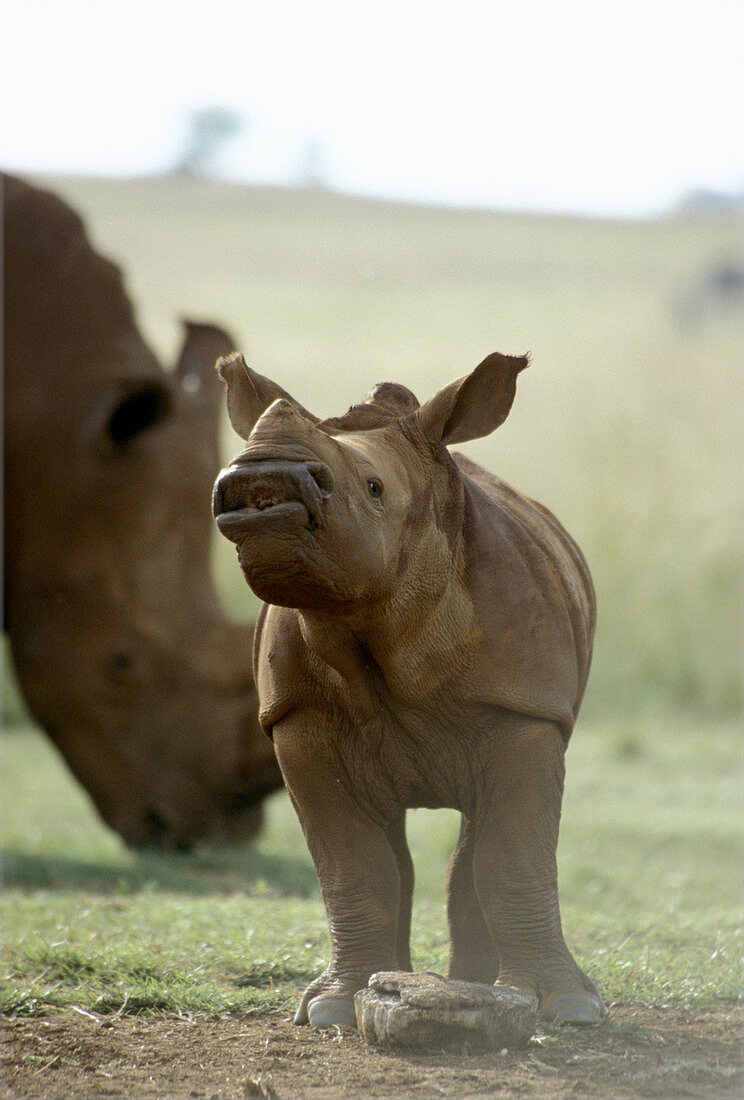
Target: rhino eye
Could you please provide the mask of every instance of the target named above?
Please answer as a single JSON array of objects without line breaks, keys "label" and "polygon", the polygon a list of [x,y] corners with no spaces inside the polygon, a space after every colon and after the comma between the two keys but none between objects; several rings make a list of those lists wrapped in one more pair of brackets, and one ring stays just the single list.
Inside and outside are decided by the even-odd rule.
[{"label": "rhino eye", "polygon": [[106,460],[127,455],[128,445],[168,418],[172,410],[172,396],[168,385],[158,379],[146,380],[130,379],[114,380],[104,385],[102,392],[93,395],[84,420],[85,440],[95,451],[99,458]]},{"label": "rhino eye", "polygon": [[367,487],[370,494],[374,499],[380,499],[382,492],[382,485],[374,479],[367,479]]},{"label": "rhino eye", "polygon": [[166,392],[157,386],[143,388],[126,396],[111,413],[108,423],[108,433],[113,444],[119,448],[124,447],[128,442],[152,427],[164,417],[168,410],[168,398]]},{"label": "rhino eye", "polygon": [[109,658],[109,672],[116,678],[127,678],[133,670],[134,666],[134,659],[132,655],[122,651],[114,651]]}]

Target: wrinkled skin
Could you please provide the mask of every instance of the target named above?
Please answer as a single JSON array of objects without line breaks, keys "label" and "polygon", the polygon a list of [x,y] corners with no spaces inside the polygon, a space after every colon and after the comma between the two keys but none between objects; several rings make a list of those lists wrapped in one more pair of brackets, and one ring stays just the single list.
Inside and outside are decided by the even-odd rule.
[{"label": "wrinkled skin", "polygon": [[199,838],[246,839],[259,829],[262,797],[282,783],[272,748],[257,725],[255,690],[247,663],[253,630],[230,624],[223,616],[211,581],[209,496],[219,460],[217,435],[223,393],[214,372],[215,359],[230,349],[229,336],[211,325],[186,323],[183,346],[174,372],[164,371],[140,335],[117,267],[92,251],[79,218],[55,196],[7,176],[3,179],[5,290],[5,622],[18,681],[31,714],[48,733],[106,821],[128,844],[186,848]]},{"label": "wrinkled skin", "polygon": [[576,546],[550,513],[461,455],[451,455],[446,446],[488,434],[507,417],[525,359],[493,354],[471,373],[442,390],[422,406],[405,387],[384,383],[341,418],[320,422],[236,355],[220,363],[232,423],[248,444],[215,485],[214,509],[221,532],[235,542],[246,581],[265,602],[257,627],[253,658],[263,726],[272,740],[317,869],[330,925],[332,956],[328,968],[305,992],[296,1017],[297,1023],[354,1025],[353,996],[375,971],[408,969],[413,873],[403,822],[407,807],[453,807],[462,813],[461,835],[448,870],[449,977],[508,984],[537,993],[544,1017],[569,1023],[596,1022],[606,1012],[599,992],[571,957],[562,935],[557,888],[556,855],[566,748],[588,676],[595,614],[589,570]]}]

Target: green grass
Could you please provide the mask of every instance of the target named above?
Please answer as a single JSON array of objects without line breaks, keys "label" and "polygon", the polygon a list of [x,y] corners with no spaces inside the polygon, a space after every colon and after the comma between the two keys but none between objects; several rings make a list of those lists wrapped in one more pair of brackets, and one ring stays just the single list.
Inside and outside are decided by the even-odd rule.
[{"label": "green grass", "polygon": [[[106,829],[46,738],[30,727],[3,736],[3,786],[2,1005],[7,1014],[30,1015],[75,1008],[97,1014],[290,1012],[302,987],[326,964],[328,946],[326,924],[314,874],[297,821],[283,792],[269,800],[267,826],[256,846],[245,849],[205,849],[194,855],[136,855]],[[560,856],[562,906],[567,940],[612,1002],[701,1007],[735,999],[740,994],[742,833],[738,730],[733,726],[692,727],[652,721],[641,725],[585,725],[570,748]],[[416,967],[442,971],[447,957],[443,885],[446,862],[458,831],[456,814],[418,810],[409,814],[409,833],[417,871],[413,945]]]}]

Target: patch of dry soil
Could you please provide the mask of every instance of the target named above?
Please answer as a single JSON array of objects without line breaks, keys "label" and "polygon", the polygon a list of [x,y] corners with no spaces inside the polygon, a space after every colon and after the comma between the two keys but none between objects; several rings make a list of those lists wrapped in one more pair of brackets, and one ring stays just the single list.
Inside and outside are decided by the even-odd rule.
[{"label": "patch of dry soil", "polygon": [[544,1100],[579,1097],[624,1100],[631,1098],[732,1098],[744,1095],[742,1060],[742,1013],[734,1008],[692,1013],[631,1007],[613,1009],[610,1023],[587,1029],[545,1029],[522,1051],[479,1051],[461,1047],[442,1052],[383,1051],[369,1048],[355,1031],[318,1031],[295,1027],[288,1018],[258,1017],[239,1020],[109,1018],[73,1013],[42,1018],[5,1020],[2,1029],[2,1097],[42,1100],[157,1097],[172,1100],[245,1100],[252,1097],[319,1100],[359,1097],[398,1100],[452,1097],[470,1100],[535,1097]]}]

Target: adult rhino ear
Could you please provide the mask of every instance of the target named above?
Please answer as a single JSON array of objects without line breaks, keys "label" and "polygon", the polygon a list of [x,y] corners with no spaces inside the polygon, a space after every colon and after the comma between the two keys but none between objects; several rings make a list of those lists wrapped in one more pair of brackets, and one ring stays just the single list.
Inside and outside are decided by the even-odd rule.
[{"label": "adult rhino ear", "polygon": [[483,437],[489,434],[504,422],[510,410],[515,396],[517,375],[530,364],[528,356],[518,357],[492,353],[469,374],[444,387],[412,415],[428,442],[436,448]]},{"label": "adult rhino ear", "polygon": [[235,348],[235,342],[225,330],[214,324],[183,319],[182,324],[183,330],[182,343],[175,369],[175,374],[187,394],[206,393],[210,395],[216,391],[221,403],[221,389],[214,375],[214,368],[218,359],[229,354]]},{"label": "adult rhino ear", "polygon": [[237,352],[219,360],[216,366],[220,377],[227,387],[227,400],[228,414],[234,430],[244,439],[248,439],[256,422],[267,408],[276,400],[281,398],[290,401],[301,414],[313,423],[318,423],[318,419],[306,410],[276,383],[252,370],[246,363],[242,354]]},{"label": "adult rhino ear", "polygon": [[220,428],[224,403],[223,388],[215,373],[215,364],[220,357],[230,353],[235,346],[235,341],[228,333],[216,325],[184,319],[182,344],[173,375],[177,384],[178,405],[176,415],[184,431],[190,433],[195,457],[198,453],[205,474],[213,475],[220,466]]}]

